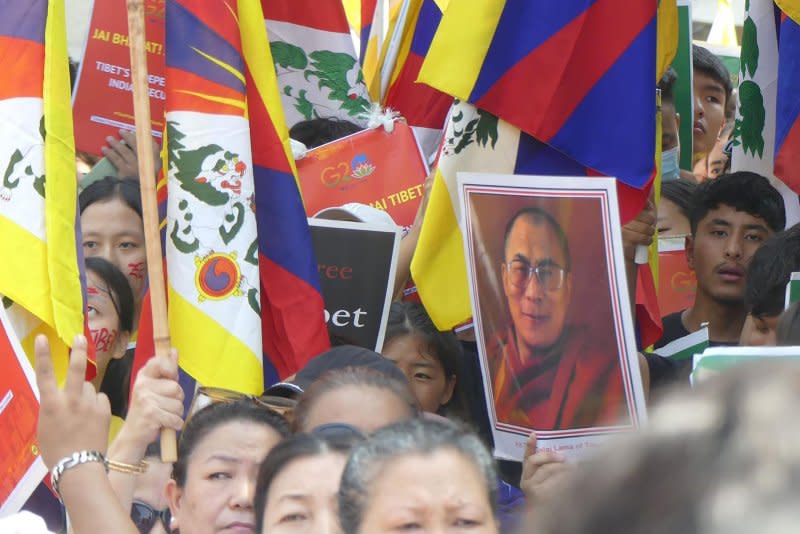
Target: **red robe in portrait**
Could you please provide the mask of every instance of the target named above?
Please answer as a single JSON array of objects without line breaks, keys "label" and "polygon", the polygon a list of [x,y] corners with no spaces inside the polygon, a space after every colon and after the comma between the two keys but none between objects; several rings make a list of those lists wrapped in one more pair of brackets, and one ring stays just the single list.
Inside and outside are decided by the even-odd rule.
[{"label": "red robe in portrait", "polygon": [[581,428],[629,423],[624,396],[621,372],[616,346],[607,341],[588,338],[588,333],[580,329],[566,327],[560,338],[545,354],[537,355],[529,362],[521,363],[512,328],[508,330],[488,349],[497,418],[500,422],[543,431]]}]

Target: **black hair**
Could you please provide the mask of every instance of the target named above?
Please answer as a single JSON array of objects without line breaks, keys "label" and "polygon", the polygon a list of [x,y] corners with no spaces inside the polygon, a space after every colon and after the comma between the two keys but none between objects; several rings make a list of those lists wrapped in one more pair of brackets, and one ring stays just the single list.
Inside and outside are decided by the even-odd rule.
[{"label": "black hair", "polygon": [[796,346],[800,345],[800,302],[795,302],[781,314],[776,330],[776,344],[779,346]]},{"label": "black hair", "polygon": [[289,434],[289,427],[287,421],[280,415],[248,399],[231,402],[219,402],[213,403],[203,408],[190,417],[183,429],[178,443],[177,460],[173,467],[172,477],[179,487],[183,487],[186,482],[189,460],[198,443],[216,428],[227,423],[239,421],[251,422],[269,427],[285,439]]},{"label": "black hair", "polygon": [[292,436],[275,446],[263,461],[258,471],[254,502],[254,509],[256,524],[255,532],[260,534],[265,532],[263,519],[270,487],[275,478],[289,465],[293,462],[300,459],[334,453],[339,454],[346,458],[353,447],[365,438],[355,431],[348,431],[317,433],[313,431],[309,433],[303,433]]},{"label": "black hair", "polygon": [[677,73],[673,67],[669,67],[662,77],[658,84],[658,87],[661,91],[661,99],[662,105],[666,103],[670,103],[674,104],[674,95],[673,91],[674,85],[678,78]]},{"label": "black hair", "polygon": [[697,186],[690,205],[690,214],[689,218],[692,236],[696,234],[699,222],[712,210],[716,209],[721,205],[727,205],[738,211],[763,219],[769,228],[774,232],[783,231],[786,221],[783,200],[779,192],[770,184],[768,179],[756,173],[745,171],[741,171],[721,176],[717,179],[705,181]]},{"label": "black hair", "polygon": [[568,271],[571,271],[571,259],[567,237],[561,226],[551,214],[543,209],[536,207],[529,207],[521,210],[514,214],[507,224],[504,234],[503,245],[503,257],[505,257],[508,239],[515,222],[523,216],[530,219],[536,224],[540,224],[544,222],[551,226],[554,231],[561,246],[565,259],[566,264],[562,267]]},{"label": "black hair", "polygon": [[96,202],[104,202],[119,198],[126,205],[138,214],[141,219],[142,215],[142,207],[139,181],[134,179],[122,179],[111,176],[108,176],[95,182],[86,187],[79,195],[79,213],[82,214],[85,209]]},{"label": "black hair", "polygon": [[446,379],[455,379],[455,385],[452,397],[448,403],[443,406],[443,412],[450,412],[452,408],[459,416],[465,412],[463,394],[458,377],[463,374],[461,362],[463,356],[461,346],[455,334],[450,331],[444,332],[438,330],[422,304],[415,302],[393,302],[390,307],[384,342],[384,347],[395,338],[405,335],[412,335],[421,339],[428,355],[436,358],[442,366]]},{"label": "black hair", "polygon": [[708,76],[722,85],[725,91],[726,98],[724,107],[726,107],[728,102],[731,98],[733,87],[730,74],[721,59],[707,49],[703,47],[693,44],[692,46],[693,60],[693,69],[702,73]]},{"label": "black hair", "polygon": [[786,286],[790,279],[792,272],[800,271],[800,225],[795,225],[789,229],[773,236],[764,243],[754,254],[748,268],[745,292],[745,305],[751,315],[758,317],[764,316],[773,317],[777,316],[783,311]]},{"label": "black hair", "polygon": [[300,398],[292,416],[292,431],[297,432],[302,432],[306,430],[308,415],[321,397],[328,393],[349,386],[368,387],[385,391],[390,393],[407,405],[411,416],[416,417],[419,412],[418,404],[405,377],[401,380],[372,368],[350,366],[328,371],[312,383]]},{"label": "black hair", "polygon": [[290,138],[303,143],[309,149],[314,148],[358,132],[363,129],[352,122],[335,118],[316,118],[310,120],[300,121],[289,129]]},{"label": "black hair", "polygon": [[661,187],[661,197],[674,203],[685,217],[689,220],[691,199],[697,187],[698,183],[682,178],[663,183]]},{"label": "black hair", "polygon": [[133,331],[134,314],[134,300],[133,293],[129,281],[121,271],[114,265],[106,259],[99,257],[87,257],[85,260],[85,268],[101,278],[107,287],[109,296],[117,314],[119,319],[119,331],[130,333]]}]

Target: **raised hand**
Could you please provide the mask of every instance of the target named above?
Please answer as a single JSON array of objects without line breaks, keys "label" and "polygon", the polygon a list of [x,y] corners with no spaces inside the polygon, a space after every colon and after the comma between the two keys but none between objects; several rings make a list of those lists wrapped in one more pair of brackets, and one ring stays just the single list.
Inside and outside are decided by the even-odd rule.
[{"label": "raised hand", "polygon": [[71,352],[64,389],[59,389],[56,378],[48,341],[44,335],[38,335],[35,341],[36,377],[40,395],[40,409],[37,432],[38,440],[43,459],[48,468],[52,468],[58,461],[78,451],[93,450],[105,453],[107,448],[110,419],[110,404],[104,393],[97,393],[91,383],[85,380],[87,361],[87,343],[85,337],[76,335]]}]

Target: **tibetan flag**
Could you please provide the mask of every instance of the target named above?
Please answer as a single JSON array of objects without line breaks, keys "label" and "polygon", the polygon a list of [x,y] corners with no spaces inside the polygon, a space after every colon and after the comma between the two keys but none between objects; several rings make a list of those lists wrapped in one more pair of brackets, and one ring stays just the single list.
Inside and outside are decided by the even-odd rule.
[{"label": "tibetan flag", "polygon": [[[411,272],[424,305],[440,330],[448,330],[470,318],[471,311],[462,238],[458,225],[461,216],[456,198],[457,172],[490,172],[488,173],[563,176],[598,176],[596,172],[531,137],[509,123],[467,103],[456,101],[450,113],[429,202],[416,251],[411,264]],[[647,189],[641,190],[618,182],[618,194],[622,220],[629,220],[641,210],[649,193]]]},{"label": "tibetan flag", "polygon": [[364,54],[360,59],[364,77],[371,99],[376,102],[381,101],[386,89],[399,48],[401,38],[397,28],[402,28],[406,19],[412,0],[378,0],[373,17],[367,44]]},{"label": "tibetan flag", "polygon": [[300,121],[321,117],[334,117],[362,124],[366,122],[359,116],[369,111],[371,104],[343,5],[340,0],[261,0],[270,41],[269,44],[276,71],[287,124],[291,126]]},{"label": "tibetan flag", "polygon": [[383,105],[400,113],[414,129],[425,155],[434,153],[438,146],[446,118],[453,101],[452,97],[416,80],[442,17],[442,11],[434,0],[418,0],[415,7],[416,11],[409,15],[396,62]]},{"label": "tibetan flag", "polygon": [[8,311],[16,333],[30,358],[33,354],[33,339],[39,332],[49,336],[58,377],[63,380],[68,359],[67,349],[76,335],[85,333],[85,296],[83,290],[77,220],[77,188],[64,8],[64,0],[31,0],[24,2],[0,0],[0,61],[6,74],[0,84],[0,169],[2,176],[0,187],[0,293],[15,303]]},{"label": "tibetan flag", "polygon": [[779,3],[784,11],[782,15],[779,31],[779,51],[776,126],[775,141],[775,175],[795,192],[800,192],[800,129],[800,1],[785,0]]},{"label": "tibetan flag", "polygon": [[360,28],[359,37],[360,43],[359,58],[363,66],[363,61],[365,56],[369,41],[378,0],[361,0],[360,13]]},{"label": "tibetan flag", "polygon": [[637,188],[643,188],[655,174],[655,115],[654,82],[656,78],[657,0],[566,0],[558,2],[532,2],[524,0],[487,0],[483,2],[451,2],[446,9],[419,76],[420,81],[492,113],[585,166]]},{"label": "tibetan flag", "polygon": [[181,367],[201,384],[260,394],[267,385],[295,371],[328,345],[317,271],[292,162],[288,158],[288,141],[259,0],[242,0],[201,5],[182,0],[168,3],[166,23],[168,182],[166,255],[169,286],[169,313],[171,338],[180,352]]}]

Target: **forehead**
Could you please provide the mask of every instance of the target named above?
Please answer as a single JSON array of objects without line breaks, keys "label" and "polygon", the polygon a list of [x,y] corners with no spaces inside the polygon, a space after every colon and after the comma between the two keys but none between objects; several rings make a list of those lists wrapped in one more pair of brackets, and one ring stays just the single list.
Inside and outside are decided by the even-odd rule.
[{"label": "forehead", "polygon": [[719,221],[723,221],[733,226],[756,225],[761,225],[769,230],[767,223],[763,218],[753,215],[745,211],[740,211],[731,206],[725,204],[721,204],[715,208],[709,210],[703,218],[698,222],[698,226],[709,224],[714,224]]},{"label": "forehead", "polygon": [[525,255],[533,261],[532,255],[545,255],[559,261],[565,258],[555,229],[546,219],[529,216],[521,216],[514,223],[509,233],[506,246],[506,254],[508,259],[515,254],[520,253]]},{"label": "forehead", "polygon": [[427,506],[450,504],[462,504],[465,500],[484,499],[487,494],[483,478],[476,465],[461,453],[451,448],[440,448],[428,454],[405,454],[389,461],[379,473],[371,488],[374,494],[382,495],[393,502],[397,499],[404,500],[403,504],[408,504],[408,500],[416,501],[416,505]]},{"label": "forehead", "polygon": [[724,94],[725,90],[724,85],[714,77],[707,73],[694,68],[693,75],[693,83],[695,89],[710,89],[722,91]]},{"label": "forehead", "polygon": [[265,424],[241,420],[237,420],[218,425],[199,440],[191,454],[191,461],[195,464],[205,461],[214,456],[222,456],[244,462],[260,462],[266,455],[282,438],[277,431]]},{"label": "forehead", "polygon": [[138,233],[143,233],[143,223],[137,212],[132,209],[119,198],[113,198],[108,200],[96,202],[85,208],[80,217],[82,227],[84,231],[89,231],[109,233],[121,230]]}]

